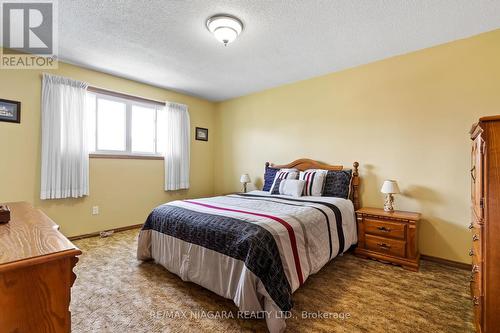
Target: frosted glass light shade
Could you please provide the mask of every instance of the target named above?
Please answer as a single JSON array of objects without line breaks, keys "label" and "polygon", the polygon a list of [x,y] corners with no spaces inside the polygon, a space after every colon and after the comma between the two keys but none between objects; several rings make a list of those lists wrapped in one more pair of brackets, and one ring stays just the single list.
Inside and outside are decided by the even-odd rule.
[{"label": "frosted glass light shade", "polygon": [[381,189],[381,193],[390,194],[395,194],[400,193],[400,191],[397,182],[394,180],[385,180],[383,184]]},{"label": "frosted glass light shade", "polygon": [[242,32],[243,26],[242,22],[238,19],[234,17],[227,15],[217,15],[208,19],[206,24],[208,29],[214,36],[214,37],[225,45],[226,45],[234,41],[239,35]]},{"label": "frosted glass light shade", "polygon": [[224,44],[228,44],[232,42],[236,39],[238,35],[236,31],[234,29],[227,27],[220,27],[215,30],[214,30],[213,34],[215,38]]},{"label": "frosted glass light shade", "polygon": [[240,182],[243,183],[250,183],[251,181],[249,174],[242,174],[240,178]]}]

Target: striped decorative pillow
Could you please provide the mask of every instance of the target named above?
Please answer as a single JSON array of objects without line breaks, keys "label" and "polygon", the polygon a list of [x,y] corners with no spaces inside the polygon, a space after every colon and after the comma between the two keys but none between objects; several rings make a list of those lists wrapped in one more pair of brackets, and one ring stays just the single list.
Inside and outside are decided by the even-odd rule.
[{"label": "striped decorative pillow", "polygon": [[272,194],[279,194],[279,184],[281,180],[286,179],[297,179],[299,174],[299,173],[297,169],[280,169],[276,174],[273,183],[269,192]]},{"label": "striped decorative pillow", "polygon": [[300,172],[299,179],[305,181],[304,189],[302,196],[321,196],[323,189],[327,172],[326,170],[305,170],[307,171]]}]

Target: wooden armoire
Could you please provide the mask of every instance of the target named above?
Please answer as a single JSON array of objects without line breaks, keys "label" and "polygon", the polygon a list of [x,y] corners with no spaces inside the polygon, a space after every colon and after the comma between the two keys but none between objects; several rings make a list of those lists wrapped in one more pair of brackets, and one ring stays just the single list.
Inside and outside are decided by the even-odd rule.
[{"label": "wooden armoire", "polygon": [[490,333],[500,332],[500,116],[481,117],[478,123],[474,124],[470,132],[472,141],[471,169],[470,173],[472,186],[471,191],[471,222],[469,226],[471,232],[472,243],[469,254],[472,258],[472,269],[470,278],[472,303],[474,310],[475,324],[477,332]]}]

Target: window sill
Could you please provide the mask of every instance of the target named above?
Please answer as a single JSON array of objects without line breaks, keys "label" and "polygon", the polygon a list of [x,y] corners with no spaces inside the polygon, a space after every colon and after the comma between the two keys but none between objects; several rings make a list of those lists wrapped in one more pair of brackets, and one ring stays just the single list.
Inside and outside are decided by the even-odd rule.
[{"label": "window sill", "polygon": [[91,153],[90,155],[89,153],[89,158],[102,159],[130,159],[149,160],[164,160],[164,156],[144,155],[139,155],[117,154],[105,154]]}]

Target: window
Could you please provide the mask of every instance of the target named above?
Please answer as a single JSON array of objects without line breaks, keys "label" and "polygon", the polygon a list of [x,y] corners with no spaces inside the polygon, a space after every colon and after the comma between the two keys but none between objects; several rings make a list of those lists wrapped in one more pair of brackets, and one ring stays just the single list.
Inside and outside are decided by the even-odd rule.
[{"label": "window", "polygon": [[98,154],[103,154],[160,156],[164,150],[166,139],[164,130],[166,127],[166,118],[162,105],[140,101],[123,96],[107,94],[98,92],[91,92],[89,95],[89,105],[92,118],[90,122],[92,124],[91,139],[91,150]]}]

